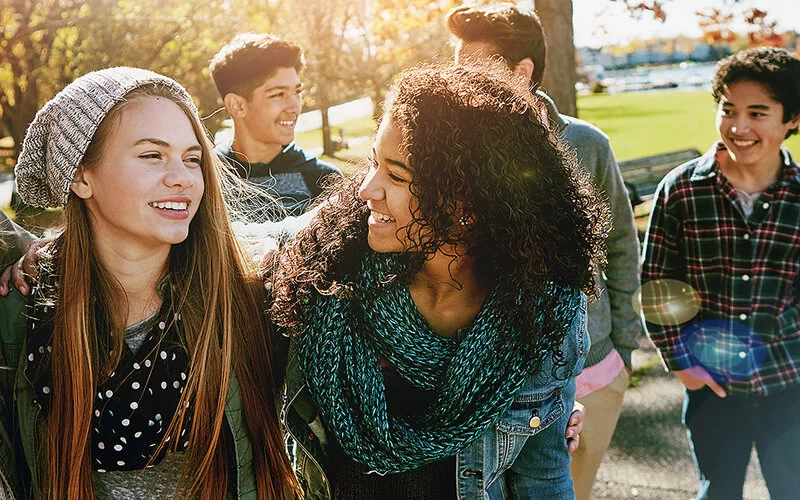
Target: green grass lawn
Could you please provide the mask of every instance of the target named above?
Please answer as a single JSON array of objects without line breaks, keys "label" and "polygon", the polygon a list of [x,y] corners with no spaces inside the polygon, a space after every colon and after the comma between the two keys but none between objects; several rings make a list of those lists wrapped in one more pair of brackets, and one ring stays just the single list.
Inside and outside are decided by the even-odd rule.
[{"label": "green grass lawn", "polygon": [[[339,128],[343,129],[346,140],[353,138],[373,135],[376,129],[376,123],[371,116],[365,116],[331,126],[332,135],[339,136]],[[295,136],[295,142],[303,148],[322,147],[322,138],[321,129],[316,129],[297,133]]]}]

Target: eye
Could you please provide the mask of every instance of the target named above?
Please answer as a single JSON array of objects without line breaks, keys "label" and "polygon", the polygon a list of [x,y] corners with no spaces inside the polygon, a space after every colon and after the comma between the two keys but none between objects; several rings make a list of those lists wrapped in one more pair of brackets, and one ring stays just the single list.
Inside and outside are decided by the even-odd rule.
[{"label": "eye", "polygon": [[764,113],[758,112],[755,112],[751,113],[751,116],[755,118],[758,118],[766,116]]},{"label": "eye", "polygon": [[402,177],[396,175],[390,171],[388,175],[389,175],[390,179],[396,182],[401,183],[405,183],[409,182],[409,181]]},{"label": "eye", "polygon": [[201,166],[202,162],[202,157],[193,155],[184,158],[184,162],[189,164],[194,167],[198,167]]},{"label": "eye", "polygon": [[162,157],[161,153],[157,152],[148,152],[139,155],[139,159],[154,160],[161,159]]},{"label": "eye", "polygon": [[374,156],[370,156],[372,157],[369,157],[370,166],[370,170],[377,170],[379,165],[378,164],[378,163]]}]

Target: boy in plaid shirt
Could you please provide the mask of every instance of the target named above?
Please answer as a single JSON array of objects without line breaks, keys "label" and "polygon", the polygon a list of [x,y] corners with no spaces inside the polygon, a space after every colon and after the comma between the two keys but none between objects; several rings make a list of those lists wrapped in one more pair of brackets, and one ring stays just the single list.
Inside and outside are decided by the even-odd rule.
[{"label": "boy in plaid shirt", "polygon": [[713,96],[718,105],[716,124],[721,139],[704,156],[678,167],[665,177],[656,193],[644,249],[642,303],[648,332],[668,369],[673,371],[687,388],[683,414],[700,478],[699,499],[740,499],[753,442],[772,500],[796,498],[800,489],[800,169],[781,142],[798,131],[800,120],[800,60],[783,49],[759,48],[736,53],[720,62],[713,80]]}]

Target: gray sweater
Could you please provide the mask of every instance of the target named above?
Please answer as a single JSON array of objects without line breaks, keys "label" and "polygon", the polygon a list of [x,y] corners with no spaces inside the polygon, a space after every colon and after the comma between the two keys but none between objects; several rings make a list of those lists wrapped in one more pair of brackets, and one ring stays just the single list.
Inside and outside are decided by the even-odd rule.
[{"label": "gray sweater", "polygon": [[606,195],[612,210],[612,228],[607,239],[608,261],[607,268],[596,278],[602,294],[599,299],[588,306],[588,328],[592,345],[584,367],[589,367],[603,360],[613,348],[618,350],[627,367],[631,367],[631,352],[638,347],[638,340],[644,335],[640,319],[632,304],[632,298],[640,285],[640,249],[632,210],[622,178],[607,137],[601,130],[585,121],[559,114],[552,100],[542,92],[536,92],[548,105],[550,121],[560,139],[576,152],[579,165],[589,172],[597,188]]}]

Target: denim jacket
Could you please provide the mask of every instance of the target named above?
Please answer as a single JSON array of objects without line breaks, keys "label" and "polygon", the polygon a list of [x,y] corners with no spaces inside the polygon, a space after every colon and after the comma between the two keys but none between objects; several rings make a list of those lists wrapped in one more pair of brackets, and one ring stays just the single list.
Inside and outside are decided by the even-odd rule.
[{"label": "denim jacket", "polygon": [[[564,436],[575,398],[575,377],[581,370],[590,345],[586,316],[586,300],[584,296],[572,327],[561,346],[568,368],[572,368],[572,378],[561,380],[552,377],[552,358],[548,357],[538,375],[529,377],[498,424],[456,455],[456,481],[458,498],[495,500],[515,498],[564,500],[574,498],[570,469],[570,458]],[[296,353],[293,344],[290,348],[286,372],[286,389],[281,417],[287,445],[296,474],[309,499],[331,499],[331,486],[325,472],[328,437],[300,371]]]}]

